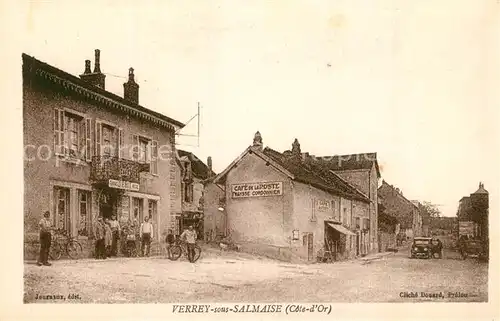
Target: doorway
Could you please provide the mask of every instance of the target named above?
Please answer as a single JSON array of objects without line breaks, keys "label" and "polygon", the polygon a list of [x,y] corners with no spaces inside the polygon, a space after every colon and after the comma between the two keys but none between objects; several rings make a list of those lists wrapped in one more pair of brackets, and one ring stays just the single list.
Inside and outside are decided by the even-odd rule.
[{"label": "doorway", "polygon": [[313,243],[314,239],[313,237],[313,233],[304,233],[303,238],[303,246],[306,250],[307,248],[307,259],[308,261],[312,261],[314,257],[314,247]]},{"label": "doorway", "polygon": [[112,215],[116,215],[116,205],[117,199],[114,195],[103,192],[100,196],[99,199],[99,215],[104,219],[111,219]]}]

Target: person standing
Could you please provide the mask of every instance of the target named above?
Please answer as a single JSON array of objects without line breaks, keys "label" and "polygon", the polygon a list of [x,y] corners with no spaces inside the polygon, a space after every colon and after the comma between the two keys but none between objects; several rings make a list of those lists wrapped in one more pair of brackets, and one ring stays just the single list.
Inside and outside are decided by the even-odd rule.
[{"label": "person standing", "polygon": [[52,239],[51,230],[53,229],[52,224],[49,218],[51,213],[47,210],[43,215],[43,216],[39,223],[40,231],[40,249],[39,258],[36,265],[40,266],[44,265],[47,266],[51,266],[51,263],[48,262],[49,253],[51,244],[51,237]]},{"label": "person standing", "polygon": [[140,227],[141,223],[139,222],[138,215],[136,212],[134,215],[134,218],[131,223],[132,228],[135,234],[135,239],[136,251],[137,255],[142,255],[141,252],[141,246]]},{"label": "person standing", "polygon": [[[141,252],[143,256],[149,256],[150,252],[151,240],[152,242],[153,236],[153,227],[152,223],[149,222],[149,218],[150,217],[146,216],[143,223],[141,224],[140,228],[141,248]],[[147,247],[147,251],[145,253],[145,247]]]},{"label": "person standing", "polygon": [[186,230],[182,233],[180,237],[181,239],[182,240],[186,242],[188,255],[188,259],[192,264],[194,261],[195,251],[195,247],[197,236],[197,234],[192,225],[190,225],[187,230]]},{"label": "person standing", "polygon": [[111,255],[112,235],[112,233],[110,225],[110,219],[106,217],[104,226],[105,232],[105,255],[106,257],[110,257]]},{"label": "person standing", "polygon": [[98,259],[104,259],[106,258],[105,251],[105,230],[103,220],[101,216],[97,217],[97,221],[94,226],[94,233],[96,241],[95,244],[95,258]]},{"label": "person standing", "polygon": [[110,219],[109,223],[111,230],[112,238],[111,247],[111,251],[110,256],[112,256],[116,257],[118,252],[118,241],[120,237],[121,229],[120,225],[116,218],[116,215],[113,215],[111,221]]},{"label": "person standing", "polygon": [[169,229],[165,240],[166,242],[166,249],[168,258],[170,258],[171,254],[170,252],[170,248],[172,247],[175,242],[175,237],[173,234],[173,233],[172,229]]}]

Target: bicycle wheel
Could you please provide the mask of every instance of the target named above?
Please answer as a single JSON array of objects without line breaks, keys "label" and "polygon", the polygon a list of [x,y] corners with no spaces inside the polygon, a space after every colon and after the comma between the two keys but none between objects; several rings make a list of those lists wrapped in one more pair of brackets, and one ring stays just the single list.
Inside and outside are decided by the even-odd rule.
[{"label": "bicycle wheel", "polygon": [[200,258],[201,254],[201,248],[197,245],[195,245],[194,248],[194,252],[193,263],[197,261]]},{"label": "bicycle wheel", "polygon": [[50,250],[49,255],[52,260],[59,260],[62,254],[62,250],[59,244],[60,243],[55,243],[51,246]]},{"label": "bicycle wheel", "polygon": [[182,254],[182,250],[181,246],[177,245],[175,245],[170,248],[170,260],[174,260],[174,261],[178,259]]},{"label": "bicycle wheel", "polygon": [[66,251],[68,255],[71,259],[79,259],[83,251],[80,243],[73,240],[66,244]]}]

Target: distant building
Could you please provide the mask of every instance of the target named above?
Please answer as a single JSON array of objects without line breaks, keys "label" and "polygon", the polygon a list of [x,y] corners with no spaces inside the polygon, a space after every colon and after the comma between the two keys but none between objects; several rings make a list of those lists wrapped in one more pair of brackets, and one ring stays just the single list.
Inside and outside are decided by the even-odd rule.
[{"label": "distant building", "polygon": [[397,241],[397,235],[400,229],[399,223],[397,218],[386,213],[382,198],[380,196],[379,200],[380,200],[378,207],[378,240],[379,244],[378,248],[381,253],[390,249],[394,249],[398,246]]},{"label": "distant building", "polygon": [[418,236],[422,236],[423,233],[422,228],[422,217],[420,213],[419,208],[415,203],[405,198],[400,190],[384,181],[383,181],[377,192],[382,199],[382,204],[385,208],[385,213],[396,218],[400,224],[400,233],[402,233],[408,238],[412,238]]},{"label": "distant building", "polygon": [[222,194],[223,192],[220,188],[218,192],[212,190],[210,179],[216,176],[212,169],[212,161],[211,157],[207,157],[207,164],[196,157],[193,153],[182,150],[177,150],[178,154],[181,173],[180,179],[181,199],[181,212],[177,219],[176,227],[174,233],[179,234],[191,224],[197,229],[199,239],[205,239],[205,228],[206,212],[217,210],[218,205],[211,202],[212,198],[211,193]]},{"label": "distant building", "polygon": [[370,232],[370,199],[357,188],[326,167],[303,154],[297,139],[292,145],[292,150],[281,153],[268,147],[263,148],[261,135],[257,131],[253,145],[249,147],[221,173],[214,180],[214,184],[223,185],[226,192],[225,205],[227,234],[245,251],[257,253],[293,262],[312,262],[326,253],[330,253],[338,260],[355,257],[358,253],[362,234],[355,231]]},{"label": "distant building", "polygon": [[489,193],[484,187],[484,183],[479,183],[479,188],[473,193],[468,196],[463,197],[459,202],[459,205],[457,215],[459,227],[458,230],[458,237],[466,235],[470,238],[478,239],[484,242],[484,245],[488,250],[489,246]]},{"label": "distant building", "polygon": [[25,158],[24,163],[24,213],[25,257],[33,257],[37,251],[38,233],[38,223],[44,211],[50,211],[52,223],[81,242],[87,255],[92,254],[94,240],[92,226],[98,216],[109,218],[114,214],[123,225],[135,217],[142,221],[145,216],[151,217],[157,236],[174,223],[176,210],[170,207],[180,195],[174,193],[176,181],[170,174],[176,169],[175,150],[175,131],[185,126],[180,122],[139,105],[139,86],[134,79],[134,70],[130,67],[123,98],[105,90],[105,74],[101,72],[100,51],[95,50],[95,69],[91,71],[90,59],[86,61],[84,73],[77,77],[23,53],[23,126]]}]

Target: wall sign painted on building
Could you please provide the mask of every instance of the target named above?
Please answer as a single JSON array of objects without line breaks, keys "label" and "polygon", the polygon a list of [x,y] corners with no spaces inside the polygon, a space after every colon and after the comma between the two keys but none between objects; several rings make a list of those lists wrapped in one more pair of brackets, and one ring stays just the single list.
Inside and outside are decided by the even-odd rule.
[{"label": "wall sign painted on building", "polygon": [[326,200],[316,199],[315,202],[315,207],[316,211],[321,212],[332,212],[332,204],[330,201]]},{"label": "wall sign painted on building", "polygon": [[470,221],[459,221],[459,235],[474,235],[474,222]]},{"label": "wall sign painted on building", "polygon": [[115,180],[113,179],[109,179],[109,181],[108,186],[113,188],[129,190],[135,191],[139,191],[139,184],[126,181]]},{"label": "wall sign painted on building", "polygon": [[254,183],[232,184],[231,187],[231,192],[232,198],[262,197],[263,196],[278,196],[283,195],[283,182],[262,182],[260,183]]}]

